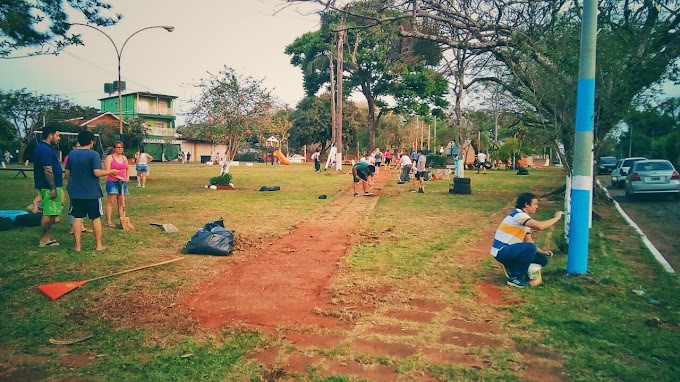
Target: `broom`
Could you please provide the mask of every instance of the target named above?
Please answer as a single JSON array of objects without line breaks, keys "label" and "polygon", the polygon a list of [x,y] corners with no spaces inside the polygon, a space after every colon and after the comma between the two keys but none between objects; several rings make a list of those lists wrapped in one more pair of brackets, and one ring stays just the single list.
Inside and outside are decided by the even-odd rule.
[{"label": "broom", "polygon": [[38,287],[39,291],[45,295],[53,301],[75,289],[89,282],[106,278],[132,272],[144,269],[158,266],[184,259],[184,257],[180,257],[178,258],[135,268],[91,279],[79,281],[70,281],[39,285]]}]

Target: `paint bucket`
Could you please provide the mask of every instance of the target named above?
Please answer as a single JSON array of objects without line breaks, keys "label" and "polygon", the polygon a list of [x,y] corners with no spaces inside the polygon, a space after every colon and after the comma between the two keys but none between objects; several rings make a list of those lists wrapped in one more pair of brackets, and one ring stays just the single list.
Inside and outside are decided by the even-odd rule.
[{"label": "paint bucket", "polygon": [[528,276],[529,282],[531,286],[536,286],[542,283],[542,279],[541,272],[542,266],[538,264],[533,263],[529,265],[528,272]]}]

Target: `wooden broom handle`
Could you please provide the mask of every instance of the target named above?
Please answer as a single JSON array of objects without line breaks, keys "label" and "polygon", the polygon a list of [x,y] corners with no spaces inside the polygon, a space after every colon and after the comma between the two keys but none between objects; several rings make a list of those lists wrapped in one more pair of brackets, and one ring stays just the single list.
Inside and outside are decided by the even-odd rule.
[{"label": "wooden broom handle", "polygon": [[184,257],[180,257],[178,258],[161,262],[153,264],[143,266],[132,269],[126,270],[111,274],[87,280],[85,282],[89,282],[110,277],[119,275],[136,271],[144,269],[158,266],[177,261],[184,259]]}]

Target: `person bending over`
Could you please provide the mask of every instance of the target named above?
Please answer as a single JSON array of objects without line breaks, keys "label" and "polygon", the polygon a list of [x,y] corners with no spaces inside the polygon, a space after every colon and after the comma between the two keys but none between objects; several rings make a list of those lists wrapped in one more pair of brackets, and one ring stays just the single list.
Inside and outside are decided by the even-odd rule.
[{"label": "person bending over", "polygon": [[372,196],[372,194],[368,191],[367,187],[369,184],[369,177],[372,176],[375,171],[375,167],[369,163],[364,161],[359,161],[352,167],[353,185],[354,197],[359,196],[356,189],[356,185],[361,182],[364,192],[364,196]]},{"label": "person bending over", "polygon": [[557,211],[553,218],[543,221],[532,219],[531,214],[535,214],[538,209],[538,198],[532,193],[527,192],[519,195],[516,202],[515,209],[508,214],[502,221],[495,234],[493,243],[490,253],[504,268],[507,278],[507,284],[516,287],[524,287],[530,284],[525,279],[530,264],[534,263],[543,266],[547,265],[549,257],[553,256],[552,251],[539,250],[531,238],[531,229],[543,230],[551,227],[559,221],[564,214],[564,211]]}]

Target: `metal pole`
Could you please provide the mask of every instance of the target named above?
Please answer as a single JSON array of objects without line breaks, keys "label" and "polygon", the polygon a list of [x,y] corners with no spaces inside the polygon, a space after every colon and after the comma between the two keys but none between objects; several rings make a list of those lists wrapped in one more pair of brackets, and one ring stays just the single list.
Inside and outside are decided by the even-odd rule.
[{"label": "metal pole", "polygon": [[575,131],[573,170],[573,175],[571,179],[571,212],[569,228],[567,270],[568,274],[583,274],[587,272],[588,251],[593,179],[592,173],[593,167],[593,129],[595,84],[597,25],[597,0],[584,0],[584,6],[581,33],[580,63],[577,93],[577,105]]},{"label": "metal pole", "polygon": [[632,125],[628,125],[629,127],[629,146],[628,157],[632,157],[632,149],[633,131],[633,127]]}]

